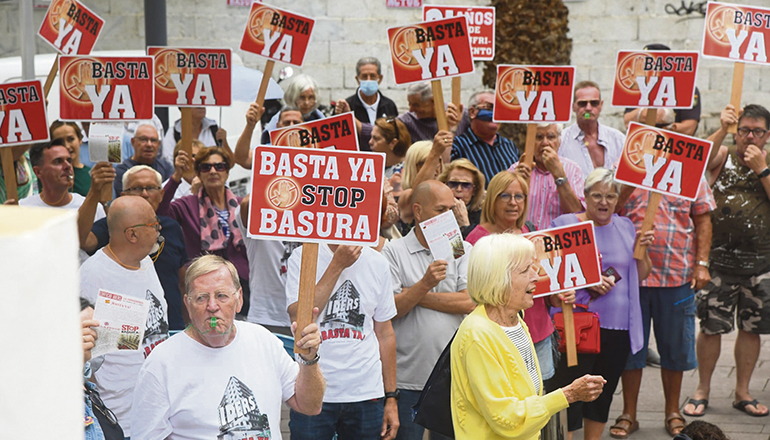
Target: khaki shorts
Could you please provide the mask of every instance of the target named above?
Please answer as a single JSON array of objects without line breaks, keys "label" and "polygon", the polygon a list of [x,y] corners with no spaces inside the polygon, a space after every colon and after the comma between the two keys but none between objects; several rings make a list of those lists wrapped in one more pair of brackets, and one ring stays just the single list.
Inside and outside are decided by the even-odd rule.
[{"label": "khaki shorts", "polygon": [[756,334],[770,334],[770,272],[755,276],[735,276],[716,271],[712,269],[711,274],[712,280],[705,288],[698,292],[696,297],[697,307],[697,314],[701,324],[701,330],[706,334],[712,335],[729,333],[734,329],[736,318],[739,329]]}]

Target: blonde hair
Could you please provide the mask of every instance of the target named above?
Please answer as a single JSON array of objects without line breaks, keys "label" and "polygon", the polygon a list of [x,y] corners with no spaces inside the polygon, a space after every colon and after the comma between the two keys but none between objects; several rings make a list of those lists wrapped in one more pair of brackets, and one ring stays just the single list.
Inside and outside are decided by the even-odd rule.
[{"label": "blonde hair", "polygon": [[529,186],[527,181],[519,174],[505,170],[498,173],[491,179],[487,190],[481,213],[481,222],[488,222],[492,224],[496,224],[495,211],[495,203],[498,196],[502,193],[515,181],[519,183],[522,189],[522,193],[526,196],[520,216],[516,221],[516,228],[521,229],[525,223],[528,212],[529,199],[528,194]]},{"label": "blonde hair", "polygon": [[480,210],[484,199],[484,189],[486,182],[485,176],[480,171],[469,159],[461,158],[453,161],[448,164],[438,178],[438,180],[446,184],[452,171],[456,169],[460,169],[468,171],[474,176],[474,192],[469,205],[469,211],[475,211]]},{"label": "blonde hair", "polygon": [[469,295],[473,302],[480,305],[501,306],[508,303],[512,290],[511,286],[512,280],[511,273],[515,270],[522,270],[534,261],[535,253],[534,244],[527,239],[515,234],[506,233],[488,235],[478,240],[471,250],[469,260],[467,272],[467,287]]},{"label": "blonde hair", "polygon": [[238,273],[234,265],[229,261],[219,256],[211,254],[205,254],[194,259],[188,268],[185,275],[185,295],[189,295],[191,291],[193,282],[199,277],[218,270],[222,267],[226,267],[230,273],[233,285],[236,289],[236,298],[240,290],[241,285]]},{"label": "blonde hair", "polygon": [[[182,148],[182,140],[181,140],[177,142],[173,151],[173,157],[175,160],[179,153],[179,152]],[[196,139],[192,139],[192,141],[191,145],[194,149],[196,146],[200,152],[200,148],[205,148],[205,146],[200,140]],[[194,158],[195,154],[192,154],[193,158]]]},{"label": "blonde hair", "polygon": [[402,189],[410,189],[419,171],[418,163],[424,163],[432,147],[432,141],[426,140],[413,143],[408,149],[405,156],[402,180]]}]

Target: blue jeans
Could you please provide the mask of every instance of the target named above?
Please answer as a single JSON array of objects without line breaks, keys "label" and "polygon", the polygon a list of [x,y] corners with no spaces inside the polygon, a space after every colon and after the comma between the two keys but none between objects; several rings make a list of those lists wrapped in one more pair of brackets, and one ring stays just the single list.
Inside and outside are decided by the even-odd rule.
[{"label": "blue jeans", "polygon": [[382,427],[384,407],[384,398],[359,402],[343,403],[323,403],[321,413],[316,416],[308,416],[291,410],[289,424],[291,436],[291,440],[332,440],[336,432],[338,440],[379,440]]},{"label": "blue jeans", "polygon": [[[400,426],[397,433],[396,440],[422,440],[425,428],[413,422],[412,408],[417,402],[422,392],[413,390],[400,389],[400,398],[398,402],[398,413]],[[434,432],[430,432],[430,440],[451,440],[446,437]]]}]

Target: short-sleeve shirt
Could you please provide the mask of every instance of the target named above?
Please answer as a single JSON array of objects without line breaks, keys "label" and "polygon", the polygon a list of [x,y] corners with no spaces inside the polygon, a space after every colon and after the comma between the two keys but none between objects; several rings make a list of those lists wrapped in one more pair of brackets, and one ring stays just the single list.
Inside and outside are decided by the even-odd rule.
[{"label": "short-sleeve shirt", "polygon": [[451,154],[451,160],[455,160],[461,158],[465,158],[471,161],[485,176],[487,187],[489,182],[498,172],[506,170],[513,163],[518,161],[519,157],[519,153],[512,141],[503,137],[499,134],[495,135],[494,143],[490,145],[486,142],[482,140],[469,128],[464,134],[454,138]]},{"label": "short-sleeve shirt", "polygon": [[[544,171],[533,165],[531,175],[529,187],[529,204],[527,220],[531,221],[538,230],[549,228],[552,220],[563,214],[561,209],[558,188],[550,172]],[[584,207],[585,205],[584,185],[585,179],[580,168],[576,163],[566,158],[560,158],[568,181],[573,191]],[[509,171],[514,172],[518,162],[509,167]]]},{"label": "short-sleeve shirt", "polygon": [[[334,403],[357,402],[384,397],[384,390],[379,342],[374,331],[374,322],[386,322],[396,316],[396,308],[392,289],[388,262],[380,253],[365,246],[356,262],[342,271],[332,290],[326,305],[320,313],[316,321],[321,331],[322,341],[319,351],[320,360],[319,364],[327,385],[324,395],[324,402]],[[294,251],[289,260],[286,288],[286,304],[290,305],[298,301],[300,269],[302,258],[302,247]],[[334,255],[327,245],[319,245],[316,272],[316,282],[320,281],[330,264]]]},{"label": "short-sleeve shirt", "polygon": [[[716,207],[712,192],[705,178],[701,178],[698,194],[694,203],[685,199],[664,195],[661,199],[654,221],[655,229],[654,243],[647,249],[652,262],[652,273],[640,284],[647,287],[679,287],[691,281],[695,258],[696,234],[693,217],[713,211]],[[640,229],[643,222],[651,192],[637,188],[629,198],[620,213],[630,218],[634,223],[636,228]]]},{"label": "short-sleeve shirt", "polygon": [[[580,167],[584,180],[595,168],[585,143],[585,134],[576,123],[563,130],[561,137],[561,143],[558,153],[559,157],[568,159],[576,163]],[[625,135],[616,129],[598,123],[598,136],[597,143],[605,149],[604,162],[603,167],[609,169],[614,169],[621,155],[625,139]]]},{"label": "short-sleeve shirt", "polygon": [[[396,337],[397,363],[397,387],[401,389],[414,390],[422,390],[438,358],[463,320],[464,315],[440,312],[417,305],[405,315],[392,321]],[[389,262],[394,295],[415,284],[422,278],[429,265],[434,261],[430,250],[421,245],[412,229],[405,237],[390,242],[383,248],[382,253]],[[448,263],[446,277],[430,292],[458,292],[467,289],[467,266],[471,247],[470,243],[464,242],[465,255]]]}]

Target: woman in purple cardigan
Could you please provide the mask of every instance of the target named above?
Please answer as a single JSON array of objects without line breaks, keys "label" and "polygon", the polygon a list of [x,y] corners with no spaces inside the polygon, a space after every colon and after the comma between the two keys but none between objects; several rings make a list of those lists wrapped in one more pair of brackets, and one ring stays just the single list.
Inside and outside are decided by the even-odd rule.
[{"label": "woman in purple cardigan", "polygon": [[[238,271],[244,295],[243,307],[240,313],[247,316],[249,301],[249,269],[244,242],[239,226],[240,218],[234,214],[241,201],[225,186],[233,160],[229,152],[221,147],[209,147],[198,150],[193,165],[187,152],[180,151],[175,160],[175,170],[165,187],[163,198],[157,210],[157,215],[164,215],[175,219],[182,227],[187,253],[190,259],[205,254],[213,254],[218,255],[232,262]],[[192,165],[202,184],[197,193],[172,200],[184,172],[189,170]]]},{"label": "woman in purple cardigan", "polygon": [[[578,354],[578,366],[567,368],[566,356],[562,356],[556,367],[555,385],[560,387],[585,374],[602,375],[607,381],[599,398],[589,403],[575,403],[568,408],[568,438],[572,439],[572,432],[585,426],[584,440],[600,440],[607,420],[612,397],[624,368],[629,353],[635,353],[643,347],[642,313],[639,298],[639,282],[647,277],[651,270],[651,262],[646,250],[653,240],[653,230],[641,235],[636,232],[633,222],[627,218],[614,214],[620,191],[620,184],[615,181],[613,171],[598,167],[588,175],[585,184],[586,211],[578,214],[565,214],[553,220],[550,227],[560,227],[584,221],[593,222],[603,272],[601,285],[577,291],[575,303],[588,305],[588,311],[599,313],[600,327],[601,352],[597,354]],[[635,261],[633,254],[637,240],[645,248],[645,257]],[[614,268],[615,276],[607,274],[609,268]]]}]

